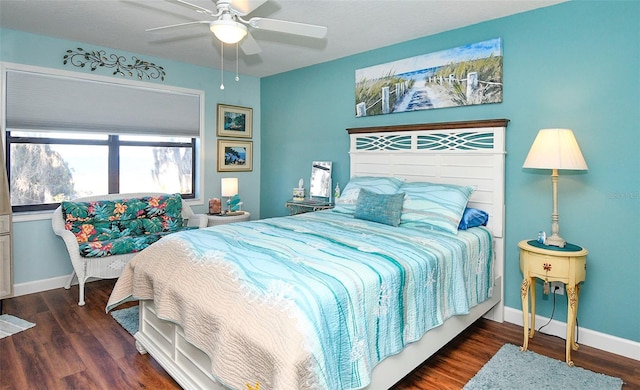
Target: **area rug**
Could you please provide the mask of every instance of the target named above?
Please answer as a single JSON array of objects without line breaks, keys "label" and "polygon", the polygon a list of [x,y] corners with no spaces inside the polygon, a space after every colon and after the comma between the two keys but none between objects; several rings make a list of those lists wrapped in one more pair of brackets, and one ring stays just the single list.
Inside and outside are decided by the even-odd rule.
[{"label": "area rug", "polygon": [[566,362],[553,359],[529,351],[521,352],[520,347],[510,344],[505,344],[488,362],[465,386],[462,390],[489,389],[551,389],[555,390],[566,389],[583,389],[606,390],[611,389],[620,390],[623,383],[621,379],[594,372],[578,367],[569,367]]},{"label": "area rug", "polygon": [[117,310],[111,312],[112,317],[126,330],[133,335],[138,331],[139,325],[139,306],[133,306],[128,308]]},{"label": "area rug", "polygon": [[7,337],[35,326],[35,324],[21,319],[11,315],[5,314],[0,316],[0,339]]}]

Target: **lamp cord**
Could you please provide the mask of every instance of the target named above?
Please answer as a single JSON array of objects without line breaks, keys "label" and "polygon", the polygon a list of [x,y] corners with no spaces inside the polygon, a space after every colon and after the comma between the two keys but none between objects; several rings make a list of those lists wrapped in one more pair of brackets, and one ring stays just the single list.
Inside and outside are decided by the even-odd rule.
[{"label": "lamp cord", "polygon": [[[553,293],[552,291],[553,297],[553,306],[551,315],[548,321],[538,329],[538,333],[539,332],[545,327],[550,324],[553,318],[555,312],[556,304],[556,298],[555,289]],[[576,338],[575,342],[578,343],[579,337],[579,327],[578,318],[576,314],[576,320],[575,318],[576,324],[575,323],[576,331]],[[569,304],[568,299],[568,295],[567,298],[567,304]]]},{"label": "lamp cord", "polygon": [[548,321],[538,329],[538,333],[539,332],[545,327],[548,325],[549,325],[553,318],[555,312],[556,304],[556,296],[555,292],[556,291],[552,292],[553,296],[553,306],[551,315]]}]

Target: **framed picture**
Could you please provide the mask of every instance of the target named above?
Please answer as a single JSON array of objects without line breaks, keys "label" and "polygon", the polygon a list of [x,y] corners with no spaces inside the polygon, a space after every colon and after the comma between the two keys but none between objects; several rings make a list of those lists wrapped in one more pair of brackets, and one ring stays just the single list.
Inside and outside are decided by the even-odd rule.
[{"label": "framed picture", "polygon": [[372,66],[355,70],[355,91],[356,95],[355,108],[356,117],[360,117],[441,108],[484,104],[501,103],[503,99],[503,61],[502,38],[497,38],[450,49]]},{"label": "framed picture", "polygon": [[219,104],[217,106],[217,135],[221,137],[246,138],[252,138],[252,108],[251,108]]},{"label": "framed picture", "polygon": [[252,171],[252,141],[220,140],[218,140],[218,172],[236,171]]}]

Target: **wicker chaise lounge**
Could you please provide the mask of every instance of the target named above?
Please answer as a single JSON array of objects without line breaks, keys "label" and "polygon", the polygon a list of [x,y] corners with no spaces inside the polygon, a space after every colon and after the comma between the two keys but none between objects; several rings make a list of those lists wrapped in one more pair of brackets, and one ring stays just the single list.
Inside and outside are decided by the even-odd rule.
[{"label": "wicker chaise lounge", "polygon": [[[131,193],[129,194],[114,194],[77,198],[70,202],[63,202],[54,212],[52,218],[53,231],[62,238],[68,251],[74,270],[65,288],[69,289],[73,280],[76,275],[79,283],[79,306],[85,305],[84,292],[85,282],[91,277],[105,279],[118,278],[124,267],[138,252],[163,236],[180,230],[207,226],[207,219],[205,215],[193,213],[191,209],[181,198],[179,194],[151,193]],[[163,203],[160,207],[155,206],[159,199],[171,205],[170,211],[166,210]]]}]

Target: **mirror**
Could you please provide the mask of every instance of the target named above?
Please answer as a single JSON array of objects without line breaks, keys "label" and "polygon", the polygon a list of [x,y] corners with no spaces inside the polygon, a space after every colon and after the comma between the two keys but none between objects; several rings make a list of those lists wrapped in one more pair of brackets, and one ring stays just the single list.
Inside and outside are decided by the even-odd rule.
[{"label": "mirror", "polygon": [[331,186],[332,184],[331,179],[332,161],[314,161],[312,164],[312,168],[310,184],[310,197],[319,197],[330,198],[331,194]]}]

